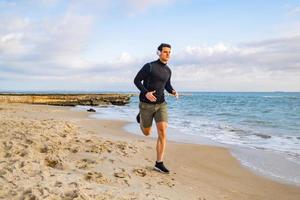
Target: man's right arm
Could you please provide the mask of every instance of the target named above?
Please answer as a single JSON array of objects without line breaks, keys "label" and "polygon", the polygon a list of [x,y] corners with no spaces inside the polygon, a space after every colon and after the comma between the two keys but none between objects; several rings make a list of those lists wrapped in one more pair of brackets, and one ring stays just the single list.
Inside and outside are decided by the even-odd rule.
[{"label": "man's right arm", "polygon": [[149,75],[150,67],[149,63],[145,64],[142,68],[137,74],[134,79],[134,83],[139,90],[140,90],[143,95],[147,95],[146,94],[148,91],[143,85],[141,82],[145,80]]}]

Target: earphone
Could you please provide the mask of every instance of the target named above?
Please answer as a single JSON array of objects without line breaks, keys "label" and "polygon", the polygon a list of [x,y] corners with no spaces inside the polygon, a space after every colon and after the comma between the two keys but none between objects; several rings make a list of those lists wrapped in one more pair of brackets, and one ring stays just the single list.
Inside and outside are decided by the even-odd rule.
[{"label": "earphone", "polygon": [[160,56],[161,52],[160,50],[157,50],[156,54],[159,56]]}]

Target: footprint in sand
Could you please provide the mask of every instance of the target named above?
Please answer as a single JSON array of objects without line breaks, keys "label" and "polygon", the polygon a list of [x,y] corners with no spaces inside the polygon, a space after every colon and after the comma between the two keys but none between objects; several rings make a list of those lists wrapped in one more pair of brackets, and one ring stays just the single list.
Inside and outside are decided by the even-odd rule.
[{"label": "footprint in sand", "polygon": [[145,183],[146,187],[146,189],[152,189],[153,186],[149,183]]},{"label": "footprint in sand", "polygon": [[164,179],[163,180],[156,182],[160,185],[164,185],[167,186],[171,188],[175,186],[174,182],[173,184],[172,181]]},{"label": "footprint in sand", "polygon": [[136,154],[138,151],[137,152],[137,147],[126,142],[117,142],[115,145],[117,152],[118,153],[123,156],[128,157],[132,156],[132,154]]},{"label": "footprint in sand", "polygon": [[122,180],[126,185],[130,186],[129,181],[129,180],[131,177],[126,171],[125,169],[121,168],[120,171],[114,173],[114,176],[117,178]]},{"label": "footprint in sand", "polygon": [[49,147],[45,144],[39,149],[40,153],[47,153],[49,151]]},{"label": "footprint in sand", "polygon": [[124,178],[128,177],[128,174],[124,172],[115,172],[114,175],[115,177],[120,178]]},{"label": "footprint in sand", "polygon": [[77,164],[76,167],[80,169],[86,169],[91,167],[97,164],[97,162],[93,160],[89,159],[88,159],[84,158],[86,159],[82,159],[78,161],[77,160]]},{"label": "footprint in sand", "polygon": [[53,168],[63,170],[63,165],[61,160],[59,159],[50,158],[46,157],[45,160],[45,165],[50,167]]},{"label": "footprint in sand", "polygon": [[74,138],[76,139],[75,142],[78,143],[82,143],[81,140]]},{"label": "footprint in sand", "polygon": [[114,173],[114,176],[118,178],[124,178],[128,177],[131,178],[129,174],[127,173],[125,169],[121,168],[120,169],[120,170]]},{"label": "footprint in sand", "polygon": [[31,139],[26,138],[25,142],[30,145],[34,143]]},{"label": "footprint in sand", "polygon": [[88,143],[92,142],[92,140],[90,139],[86,139],[85,142]]},{"label": "footprint in sand", "polygon": [[92,153],[96,153],[101,154],[105,152],[105,151],[110,153],[112,151],[106,147],[108,146],[106,146],[102,144],[98,145],[94,145],[88,146],[86,150],[85,151],[85,152]]},{"label": "footprint in sand", "polygon": [[95,182],[101,184],[105,183],[109,183],[110,181],[109,179],[105,178],[101,172],[89,172],[85,174],[84,177],[85,180]]},{"label": "footprint in sand", "polygon": [[78,183],[76,182],[70,182],[72,183],[67,184],[76,188],[78,187]]},{"label": "footprint in sand", "polygon": [[136,168],[138,169],[134,169],[133,172],[134,174],[139,176],[144,177],[147,175],[147,171],[146,170],[141,168]]},{"label": "footprint in sand", "polygon": [[38,199],[36,195],[34,195],[31,188],[30,188],[26,190],[22,193],[22,194],[20,198],[21,199],[27,200]]},{"label": "footprint in sand", "polygon": [[56,187],[62,187],[63,183],[59,181],[56,181],[54,185]]},{"label": "footprint in sand", "polygon": [[9,141],[6,141],[2,142],[4,146],[4,150],[10,150],[13,146],[13,142]]},{"label": "footprint in sand", "polygon": [[80,146],[73,146],[67,150],[71,151],[72,153],[76,153],[80,151]]},{"label": "footprint in sand", "polygon": [[61,194],[61,198],[67,200],[72,200],[77,198],[78,197],[79,197],[78,191],[76,190],[72,190],[65,192],[62,196]]}]

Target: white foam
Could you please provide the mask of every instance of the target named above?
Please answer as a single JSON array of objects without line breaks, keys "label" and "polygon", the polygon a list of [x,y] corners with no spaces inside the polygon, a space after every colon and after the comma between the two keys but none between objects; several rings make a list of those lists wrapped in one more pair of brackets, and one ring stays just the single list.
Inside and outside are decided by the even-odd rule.
[{"label": "white foam", "polygon": [[254,149],[243,147],[237,148],[233,146],[231,150],[232,155],[238,159],[241,163],[241,164],[245,166],[254,172],[259,174],[263,176],[271,178],[271,179],[286,183],[300,186],[300,164],[291,161],[289,156],[280,153],[272,152],[265,150]]}]

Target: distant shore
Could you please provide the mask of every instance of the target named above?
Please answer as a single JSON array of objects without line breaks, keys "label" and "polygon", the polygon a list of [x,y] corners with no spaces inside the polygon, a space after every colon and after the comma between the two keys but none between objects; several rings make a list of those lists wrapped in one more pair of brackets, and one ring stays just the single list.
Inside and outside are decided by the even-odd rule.
[{"label": "distant shore", "polygon": [[89,105],[93,106],[110,104],[117,105],[124,105],[129,103],[131,98],[132,94],[108,93],[83,93],[77,94],[73,93],[69,94],[67,93],[60,94],[56,93],[0,93],[0,103],[16,103],[39,104],[53,105],[62,106],[68,106],[85,105]]}]

